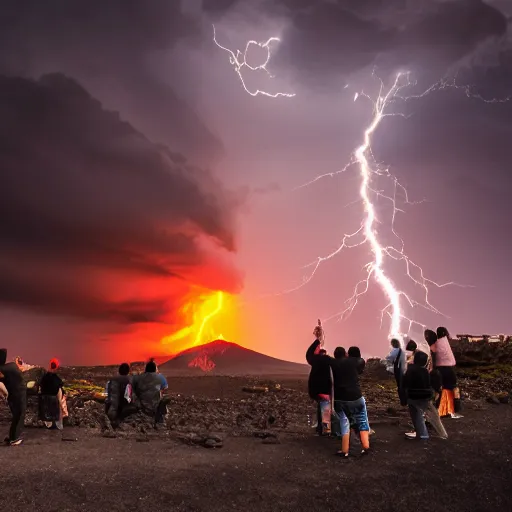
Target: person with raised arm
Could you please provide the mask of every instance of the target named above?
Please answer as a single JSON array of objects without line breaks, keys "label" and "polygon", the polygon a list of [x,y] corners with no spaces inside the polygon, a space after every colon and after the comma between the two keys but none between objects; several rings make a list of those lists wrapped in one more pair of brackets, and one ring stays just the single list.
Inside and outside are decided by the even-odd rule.
[{"label": "person with raised arm", "polygon": [[308,391],[310,396],[317,404],[317,423],[316,430],[319,435],[329,435],[331,432],[331,415],[332,409],[331,398],[332,386],[330,362],[330,358],[323,347],[324,343],[324,334],[320,319],[317,325],[314,329],[313,333],[315,340],[306,352],[306,359],[311,368],[308,383]]}]

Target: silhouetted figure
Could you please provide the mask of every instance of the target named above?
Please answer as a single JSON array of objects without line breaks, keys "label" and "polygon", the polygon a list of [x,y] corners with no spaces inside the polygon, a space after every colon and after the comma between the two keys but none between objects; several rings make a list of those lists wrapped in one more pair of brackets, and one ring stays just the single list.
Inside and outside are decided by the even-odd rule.
[{"label": "silhouetted figure", "polygon": [[5,443],[11,446],[16,446],[21,444],[23,440],[21,436],[23,431],[26,409],[26,387],[24,383],[22,373],[15,362],[7,363],[7,349],[0,349],[0,382],[2,382],[8,395],[7,400],[12,416],[11,426],[10,427],[9,436],[4,439]]},{"label": "silhouetted figure", "polygon": [[155,423],[163,423],[166,412],[168,400],[162,398],[162,394],[168,387],[165,377],[157,372],[157,367],[155,361],[151,361],[146,364],[145,373],[134,376],[132,380],[133,390],[137,399],[137,404],[143,412],[155,418]]},{"label": "silhouetted figure", "polygon": [[57,371],[59,367],[59,363],[57,359],[52,359],[49,365],[49,369],[41,379],[39,386],[39,419],[44,422],[47,428],[55,428],[61,430],[63,429],[63,418],[68,416],[65,396],[62,379],[58,376]]},{"label": "silhouetted figure", "polygon": [[342,447],[336,454],[342,457],[348,457],[350,438],[350,430],[349,425],[359,435],[362,446],[362,454],[367,454],[370,448],[369,439],[370,428],[367,415],[366,404],[361,391],[359,381],[359,375],[363,372],[365,365],[365,361],[360,357],[361,353],[358,347],[351,347],[348,352],[348,357],[342,357],[331,359],[331,366],[333,374],[334,384],[334,406],[335,410],[339,415],[344,414],[348,421],[344,420],[343,416],[340,416],[342,440]]},{"label": "silhouetted figure", "polygon": [[429,372],[427,368],[428,359],[428,355],[418,350],[415,354],[413,363],[409,365],[405,375],[403,383],[412,422],[416,432],[406,433],[407,438],[427,440],[429,437],[428,430],[425,421],[425,417],[429,421],[440,437],[446,439],[448,436],[440,419],[439,414],[433,403],[433,391]]},{"label": "silhouetted figure", "polygon": [[394,374],[397,386],[397,390],[400,402],[404,406],[408,404],[403,389],[403,377],[406,370],[406,357],[405,353],[401,347],[400,341],[397,339],[391,339],[391,351],[385,359],[393,365],[393,374]]},{"label": "silhouetted figure", "polygon": [[[330,400],[332,389],[330,359],[325,350],[321,348],[321,341],[317,338],[308,349],[306,353],[306,360],[311,366],[308,382],[308,389],[309,395],[317,404],[317,425],[316,429],[318,434],[330,434],[331,430],[331,404]],[[314,334],[317,332],[315,328]]]},{"label": "silhouetted figure", "polygon": [[125,418],[136,411],[136,407],[133,402],[132,389],[132,379],[130,375],[130,365],[127,363],[122,363],[119,368],[118,375],[114,377],[107,383],[106,413],[114,427],[118,425]]}]

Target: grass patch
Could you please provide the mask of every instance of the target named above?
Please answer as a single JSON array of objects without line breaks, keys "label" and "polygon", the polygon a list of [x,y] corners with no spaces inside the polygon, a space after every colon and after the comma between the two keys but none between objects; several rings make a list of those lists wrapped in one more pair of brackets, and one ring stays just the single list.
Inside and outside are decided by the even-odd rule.
[{"label": "grass patch", "polygon": [[497,364],[493,365],[485,365],[468,368],[458,369],[457,374],[462,377],[477,379],[485,381],[490,381],[498,378],[512,376],[512,364]]},{"label": "grass patch", "polygon": [[104,393],[104,387],[97,385],[85,380],[72,380],[64,383],[64,387],[67,392],[71,394],[76,393],[89,393],[93,394],[98,393]]}]

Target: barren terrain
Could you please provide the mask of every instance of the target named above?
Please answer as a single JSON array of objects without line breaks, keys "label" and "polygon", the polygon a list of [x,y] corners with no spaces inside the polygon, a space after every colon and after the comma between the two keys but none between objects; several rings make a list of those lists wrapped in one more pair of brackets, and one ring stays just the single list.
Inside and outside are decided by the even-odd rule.
[{"label": "barren terrain", "polygon": [[[306,391],[305,376],[225,377],[169,377],[171,403],[165,429],[154,431],[149,421],[137,416],[125,423],[119,431],[113,431],[105,420],[99,391],[114,368],[63,369],[62,375],[70,386],[70,425],[63,433],[37,428],[34,399],[30,399],[24,445],[16,448],[2,448],[2,505],[13,510],[80,511],[101,510],[266,511],[304,510],[415,511],[449,510],[453,512],[510,510],[512,502],[509,467],[511,459],[512,407],[507,404],[490,403],[484,399],[496,380],[468,378],[461,381],[471,396],[465,402],[465,418],[444,421],[451,438],[447,441],[433,439],[426,443],[405,440],[402,433],[409,429],[406,411],[398,406],[392,380],[379,368],[370,366],[363,384],[368,403],[370,422],[376,433],[372,438],[373,453],[365,458],[358,457],[359,445],[353,440],[352,458],[345,461],[334,457],[339,441],[314,436],[307,419],[315,413]],[[0,403],[0,427],[7,429],[8,413]],[[500,383],[499,393],[509,381]]]}]

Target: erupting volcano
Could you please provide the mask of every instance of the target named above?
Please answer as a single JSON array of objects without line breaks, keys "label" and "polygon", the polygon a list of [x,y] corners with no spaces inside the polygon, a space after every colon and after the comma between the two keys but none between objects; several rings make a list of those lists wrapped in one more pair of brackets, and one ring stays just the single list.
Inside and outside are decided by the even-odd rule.
[{"label": "erupting volcano", "polygon": [[191,348],[180,353],[160,367],[160,371],[166,375],[181,376],[191,376],[204,374],[232,376],[263,375],[306,375],[309,371],[309,366],[277,359],[223,340],[217,340],[205,345]]}]

